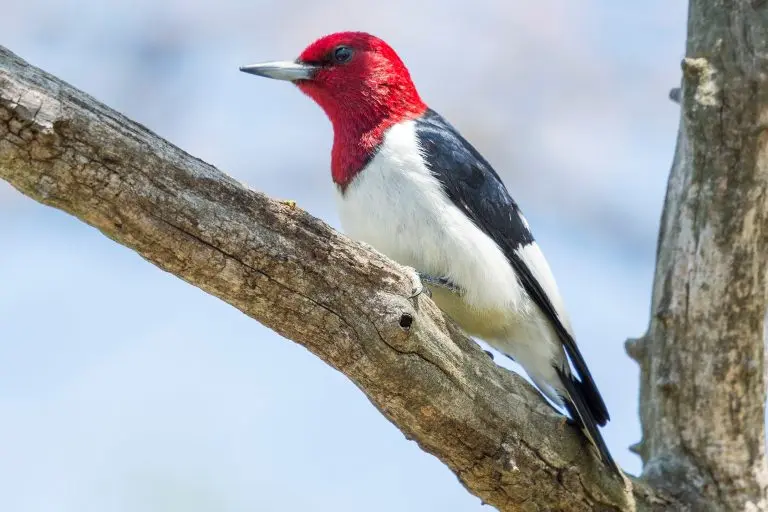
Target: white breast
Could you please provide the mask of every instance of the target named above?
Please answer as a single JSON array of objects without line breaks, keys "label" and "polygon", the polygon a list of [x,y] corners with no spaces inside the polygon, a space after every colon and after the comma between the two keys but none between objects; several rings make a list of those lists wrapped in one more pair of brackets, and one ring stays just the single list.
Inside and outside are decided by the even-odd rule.
[{"label": "white breast", "polygon": [[[439,289],[433,289],[433,298],[440,308],[451,316],[468,334],[480,337],[521,364],[541,390],[557,404],[564,392],[555,368],[566,364],[563,349],[549,320],[524,291],[511,264],[496,243],[482,231],[452,203],[425,164],[418,146],[413,121],[396,124],[388,132],[377,154],[347,187],[345,192],[338,191],[338,207],[343,228],[349,236],[365,242],[398,262],[435,277],[445,277],[465,291],[461,296]],[[534,242],[520,249],[517,254],[528,264],[568,326],[554,280],[542,254]]]},{"label": "white breast", "polygon": [[387,133],[377,154],[349,185],[344,193],[338,192],[338,207],[343,228],[349,236],[363,241],[400,263],[436,277],[445,277],[466,291],[463,299],[467,306],[478,310],[519,311],[530,305],[509,262],[498,246],[455,206],[443,191],[441,186],[426,166],[417,143],[413,121],[407,121],[393,126]]}]

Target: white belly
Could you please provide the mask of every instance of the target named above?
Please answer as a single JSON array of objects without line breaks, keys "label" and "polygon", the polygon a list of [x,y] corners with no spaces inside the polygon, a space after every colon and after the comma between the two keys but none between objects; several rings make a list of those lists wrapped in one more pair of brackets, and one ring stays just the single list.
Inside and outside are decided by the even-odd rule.
[{"label": "white belly", "polygon": [[[432,288],[433,298],[439,307],[450,316],[469,334],[483,339],[521,364],[545,394],[558,403],[563,392],[553,365],[560,366],[566,363],[564,351],[551,324],[523,289],[511,264],[495,242],[476,226],[445,194],[440,184],[425,165],[415,141],[413,121],[393,125],[376,155],[342,192],[337,193],[339,213],[343,228],[349,236],[367,243],[394,260],[431,276],[446,278],[464,291],[460,296],[441,288]],[[529,260],[533,271],[561,312],[561,302],[549,268],[534,243],[519,251],[522,259]]]},{"label": "white belly", "polygon": [[408,121],[391,128],[377,154],[349,185],[344,193],[338,192],[338,207],[343,228],[349,236],[367,243],[396,261],[432,276],[446,278],[465,291],[461,298],[433,289],[433,299],[469,333],[487,339],[505,336],[512,318],[529,314],[531,305],[506,257],[496,244],[457,208],[444,193],[439,183],[425,166],[418,149],[414,147],[413,124]]}]

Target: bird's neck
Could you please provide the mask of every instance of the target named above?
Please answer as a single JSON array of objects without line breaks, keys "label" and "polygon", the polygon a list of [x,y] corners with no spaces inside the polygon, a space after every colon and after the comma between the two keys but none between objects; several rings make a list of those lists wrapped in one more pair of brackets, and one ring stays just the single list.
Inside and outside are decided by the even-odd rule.
[{"label": "bird's neck", "polygon": [[332,118],[334,137],[331,162],[332,179],[343,192],[356,176],[370,161],[375,155],[389,129],[395,124],[419,117],[426,110],[426,106],[421,101],[404,103],[400,105],[388,105],[387,109],[377,108],[350,109],[344,111],[342,115]]}]

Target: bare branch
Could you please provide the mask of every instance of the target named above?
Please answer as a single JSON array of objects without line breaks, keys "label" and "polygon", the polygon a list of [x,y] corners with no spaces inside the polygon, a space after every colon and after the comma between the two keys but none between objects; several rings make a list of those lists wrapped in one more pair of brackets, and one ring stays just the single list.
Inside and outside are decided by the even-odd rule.
[{"label": "bare branch", "polygon": [[[218,297],[286,337],[301,344],[350,378],[368,397],[374,405],[405,434],[452,469],[469,491],[501,510],[634,510],[632,493],[606,471],[574,428],[565,424],[524,380],[493,364],[486,354],[445,318],[428,297],[408,298],[413,286],[412,273],[366,247],[348,239],[301,210],[280,203],[251,190],[207,164],[192,157],[132,121],[0,48],[0,176],[29,197],[73,214],[161,268]],[[639,510],[663,509],[670,502],[641,484],[636,492]]]},{"label": "bare branch", "polygon": [[412,273],[364,246],[347,239],[299,209],[273,201],[185,153],[140,126],[0,48],[0,176],[31,198],[71,213],[163,269],[216,296],[306,348],[349,377],[402,432],[451,468],[469,491],[501,510],[768,510],[764,418],[766,393],[764,334],[768,246],[768,39],[766,2],[692,0],[687,55],[683,62],[680,130],[662,218],[650,327],[645,337],[627,341],[627,353],[640,364],[643,440],[632,447],[644,460],[644,480],[623,483],[611,478],[575,431],[564,423],[522,379],[496,366],[423,295],[411,301]]}]

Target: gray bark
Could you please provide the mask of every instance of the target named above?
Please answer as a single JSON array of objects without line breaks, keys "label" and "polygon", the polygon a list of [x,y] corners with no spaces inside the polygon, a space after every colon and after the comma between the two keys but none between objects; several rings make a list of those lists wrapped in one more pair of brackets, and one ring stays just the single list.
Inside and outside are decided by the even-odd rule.
[{"label": "gray bark", "polygon": [[764,2],[694,0],[690,3],[687,52],[683,63],[682,112],[678,139],[661,223],[650,327],[645,337],[627,342],[627,351],[641,366],[640,410],[644,439],[633,448],[643,458],[645,479],[701,510],[766,510],[767,469],[765,455],[765,385],[764,322],[766,306],[766,265],[768,258],[768,206],[765,188],[768,182],[768,84],[766,78],[768,51],[768,11]]},{"label": "gray bark", "polygon": [[650,328],[643,338],[628,343],[628,351],[641,365],[641,413],[644,439],[636,448],[645,462],[643,479],[621,482],[610,477],[576,430],[565,424],[524,380],[497,366],[447,319],[426,296],[409,299],[414,274],[365,246],[349,240],[300,209],[270,199],[186,153],[81,92],[35,68],[0,47],[0,177],[31,198],[74,215],[161,268],[223,300],[309,350],[351,379],[380,411],[408,437],[448,466],[469,491],[500,510],[761,510],[766,508],[764,429],[765,377],[763,338],[766,281],[766,101],[765,73],[767,10],[762,2],[694,0],[691,5],[688,56],[685,61],[680,133],[662,222]]},{"label": "gray bark", "polygon": [[[449,466],[469,491],[501,510],[622,510],[634,501],[630,486],[612,478],[585,444],[579,432],[564,422],[523,379],[495,365],[485,353],[454,326],[424,294],[411,301],[414,273],[338,233],[300,209],[273,200],[248,188],[211,166],[187,154],[141,126],[0,48],[0,177],[31,198],[70,213],[161,268],[218,297],[282,335],[297,342],[351,379],[381,412],[408,437]],[[663,499],[641,486],[636,490],[643,508]]]}]

